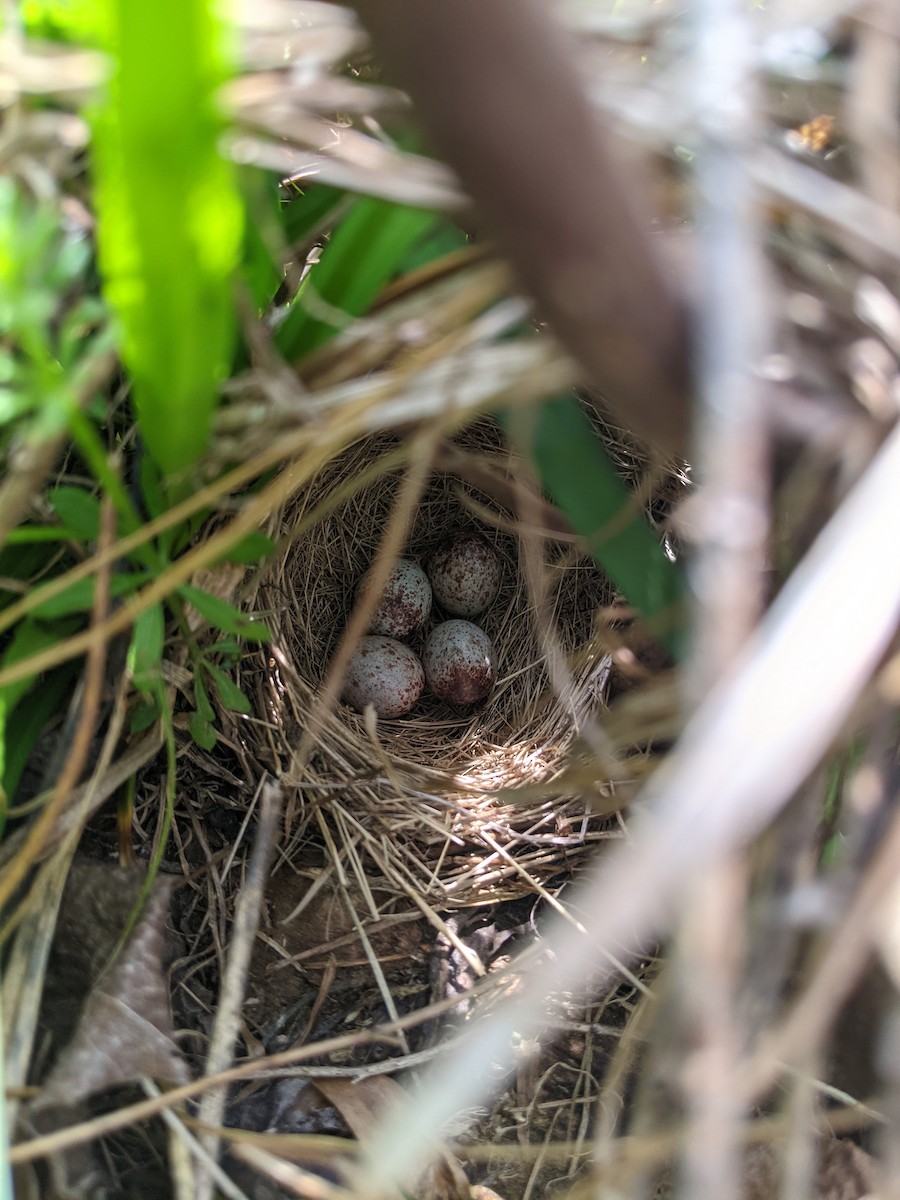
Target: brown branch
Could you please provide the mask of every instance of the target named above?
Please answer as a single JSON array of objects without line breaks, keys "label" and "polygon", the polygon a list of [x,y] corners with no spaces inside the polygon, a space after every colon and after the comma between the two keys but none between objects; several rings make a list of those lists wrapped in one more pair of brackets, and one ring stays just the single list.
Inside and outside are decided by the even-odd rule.
[{"label": "brown branch", "polygon": [[388,65],[411,93],[435,143],[476,202],[497,243],[565,346],[629,428],[666,451],[683,451],[687,437],[689,409],[687,314],[648,237],[649,224],[637,187],[613,149],[610,136],[589,101],[565,33],[538,0],[354,0]]}]

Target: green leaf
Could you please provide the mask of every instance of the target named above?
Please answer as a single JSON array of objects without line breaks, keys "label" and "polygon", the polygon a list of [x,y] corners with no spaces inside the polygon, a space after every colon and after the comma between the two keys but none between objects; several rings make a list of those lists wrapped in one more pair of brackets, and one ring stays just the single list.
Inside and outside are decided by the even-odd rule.
[{"label": "green leaf", "polygon": [[[70,680],[74,671],[69,668],[55,673],[43,681],[40,688],[34,688],[35,676],[30,676],[0,688],[0,776],[6,796],[11,796],[33,745],[45,723],[62,699],[60,679]],[[0,661],[4,667],[20,662],[58,642],[70,632],[68,625],[51,629],[36,623],[32,618],[26,618],[17,625]],[[19,703],[33,688],[28,704]]]},{"label": "green leaf", "polygon": [[648,620],[652,620],[658,640],[675,655],[680,653],[684,636],[683,579],[679,567],[670,561],[631,496],[574,395],[570,394],[545,401],[534,412],[534,426],[529,436],[524,429],[523,414],[509,413],[506,418],[515,435],[526,441],[545,489],[567,517],[576,531],[586,539],[592,554],[627,600]]},{"label": "green leaf", "polygon": [[415,243],[399,265],[399,272],[404,275],[448,255],[464,248],[468,245],[468,237],[460,228],[447,218],[439,219],[434,228],[429,230],[426,235]]},{"label": "green leaf", "polygon": [[234,168],[220,156],[217,146],[225,125],[216,94],[226,78],[225,21],[213,0],[100,0],[114,72],[107,94],[94,115],[94,164],[100,258],[107,300],[122,321],[124,359],[133,377],[135,401],[145,445],[165,475],[193,464],[208,442],[219,383],[228,373],[235,337],[236,320],[231,283],[241,252],[243,208]]},{"label": "green leaf", "polygon": [[142,732],[148,728],[157,720],[160,710],[158,700],[146,699],[141,701],[134,707],[130,723],[130,729],[132,733]]},{"label": "green leaf", "polygon": [[290,360],[301,357],[334,336],[339,327],[313,314],[313,308],[304,303],[304,290],[309,287],[324,304],[352,318],[365,313],[383,287],[394,275],[410,249],[436,221],[435,213],[368,197],[362,197],[354,201],[347,215],[341,220],[276,335],[276,342],[282,354]]},{"label": "green leaf", "polygon": [[[101,299],[95,296],[88,296],[82,298],[65,313],[61,322],[57,343],[57,354],[61,364],[66,370],[70,369],[80,360],[97,348],[102,352],[105,348],[104,340],[109,335],[106,326],[108,313]],[[103,330],[102,335],[97,333],[98,328]]]},{"label": "green leaf", "polygon": [[[43,620],[48,620],[68,615],[89,611],[93,605],[96,580],[91,577],[77,581],[59,593],[38,604],[31,610],[33,616]],[[110,594],[114,599],[131,593],[138,589],[148,576],[143,572],[135,572],[130,574],[116,574],[110,580]]]},{"label": "green leaf", "polygon": [[[16,626],[11,639],[2,656],[2,665],[6,667],[19,663],[57,643],[63,637],[68,635],[69,629],[50,628],[37,623],[30,617],[21,621]],[[35,677],[31,676],[0,688],[0,701],[9,712],[31,686]]]},{"label": "green leaf", "polygon": [[226,673],[214,664],[206,662],[205,666],[220,702],[225,709],[245,715],[252,713],[252,707],[249,700]]},{"label": "green leaf", "polygon": [[9,424],[27,412],[33,407],[31,397],[25,395],[21,389],[15,388],[0,387],[0,426]]},{"label": "green leaf", "polygon": [[146,454],[142,454],[139,463],[139,476],[141,492],[146,510],[151,518],[157,518],[168,508],[159,473],[152,459]]},{"label": "green leaf", "polygon": [[198,746],[207,751],[212,750],[217,742],[218,736],[214,727],[210,721],[201,716],[198,712],[193,712],[189,719],[189,730],[193,739]]},{"label": "green leaf", "polygon": [[246,640],[264,642],[270,640],[270,634],[265,625],[253,619],[226,601],[207,592],[190,585],[183,585],[179,590],[180,595],[192,605],[213,627]]},{"label": "green leaf", "polygon": [[[213,721],[215,714],[209,698],[203,681],[202,674],[199,670],[195,675],[194,682],[194,690],[196,711],[204,720]],[[204,670],[207,664],[203,664]]]},{"label": "green leaf", "polygon": [[206,692],[199,671],[194,677],[194,691],[196,710],[189,718],[189,729],[194,740],[202,749],[211,750],[217,742],[217,734],[213,724],[215,714]]},{"label": "green leaf", "polygon": [[50,506],[64,524],[76,532],[77,536],[85,541],[95,541],[99,535],[100,519],[100,503],[97,497],[81,488],[61,485],[50,492],[48,498]]},{"label": "green leaf", "polygon": [[78,235],[64,235],[59,241],[58,249],[49,268],[49,281],[56,292],[65,291],[78,281],[85,272],[90,262],[92,253],[90,241]]},{"label": "green leaf", "polygon": [[158,698],[162,680],[161,668],[165,639],[165,616],[162,604],[158,602],[141,613],[135,621],[127,658],[128,669],[135,687],[147,697]]},{"label": "green leaf", "polygon": [[247,535],[215,561],[239,564],[255,565],[274,550],[276,543],[260,531],[255,531]]},{"label": "green leaf", "polygon": [[[23,581],[30,584],[36,576],[45,572],[57,551],[52,547],[38,543],[29,543],[16,547],[6,546],[0,552],[0,578]],[[5,600],[11,594],[0,591]],[[16,599],[20,598],[16,592]]]},{"label": "green leaf", "polygon": [[6,546],[19,546],[83,540],[81,533],[74,529],[64,526],[43,526],[26,524],[12,530],[7,534],[5,542]]},{"label": "green leaf", "polygon": [[[0,700],[0,772],[4,796],[12,798],[36,742],[50,719],[62,708],[71,692],[77,672],[70,664],[63,668],[49,673],[29,695],[27,701],[17,704],[11,713]],[[5,813],[0,813],[0,834],[5,820]]]},{"label": "green leaf", "polygon": [[243,648],[237,640],[233,639],[221,639],[208,648],[206,651],[207,656],[215,654],[237,659],[242,654]]}]

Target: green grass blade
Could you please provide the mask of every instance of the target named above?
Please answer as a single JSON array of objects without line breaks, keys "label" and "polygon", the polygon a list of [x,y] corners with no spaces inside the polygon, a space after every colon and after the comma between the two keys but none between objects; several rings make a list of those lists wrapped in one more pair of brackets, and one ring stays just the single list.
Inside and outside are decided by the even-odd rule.
[{"label": "green grass blade", "polygon": [[[68,622],[55,625],[48,625],[31,618],[27,618],[18,623],[13,634],[0,657],[0,665],[6,667],[26,660],[32,656],[62,640],[73,632],[74,626]],[[27,692],[35,681],[35,676],[31,675],[0,688],[0,702],[10,712]]]},{"label": "green grass blade", "polygon": [[[577,532],[587,540],[591,553],[629,603],[651,623],[659,641],[676,656],[681,652],[684,634],[682,605],[684,585],[680,569],[669,560],[615,468],[574,395],[566,395],[545,401],[534,413],[534,425],[528,442],[543,485]],[[517,419],[514,425],[515,433],[525,433]]]},{"label": "green grass blade", "polygon": [[218,629],[249,641],[262,642],[270,640],[269,630],[261,621],[257,621],[224,599],[193,586],[185,584],[179,590],[179,594],[192,605],[209,624]]},{"label": "green grass blade", "polygon": [[134,686],[145,695],[154,695],[162,690],[162,662],[165,640],[165,615],[162,604],[158,603],[153,605],[138,616],[134,626],[128,652],[128,668]]},{"label": "green grass blade", "polygon": [[282,205],[280,217],[284,237],[290,244],[305,241],[314,230],[321,230],[337,223],[336,215],[343,204],[350,201],[348,192],[322,183],[303,188],[293,184],[287,194],[289,198]]},{"label": "green grass blade", "polygon": [[94,115],[96,196],[99,214],[98,236],[106,296],[121,320],[124,356],[134,381],[135,400],[146,447],[164,472],[175,472],[191,464],[203,450],[209,437],[218,384],[228,371],[234,343],[236,322],[231,283],[241,252],[243,206],[234,169],[219,156],[217,145],[224,124],[216,103],[216,92],[226,75],[223,29],[211,0],[103,0],[114,75],[105,101]]},{"label": "green grass blade", "polygon": [[[3,750],[1,796],[12,798],[33,749],[48,721],[63,708],[72,691],[78,671],[70,664],[49,674],[22,703],[17,704],[10,713],[6,713],[0,699],[0,740]],[[6,812],[0,807],[0,836],[5,826]]]},{"label": "green grass blade", "polygon": [[[0,778],[3,782],[5,797],[11,795],[35,739],[62,696],[46,679],[25,705],[20,703],[35,683],[34,676],[30,676],[0,689]],[[66,636],[67,628],[48,626],[27,618],[18,624],[0,659],[4,666],[23,661]],[[0,833],[6,815],[0,811]]]},{"label": "green grass blade", "polygon": [[77,537],[86,541],[93,541],[98,538],[100,525],[100,504],[97,498],[84,489],[70,486],[60,486],[51,490],[46,497],[49,505],[63,523],[76,532]]},{"label": "green grass blade", "polygon": [[362,197],[356,200],[333,234],[277,334],[277,344],[282,354],[289,360],[297,359],[324,343],[338,332],[339,324],[320,319],[321,313],[305,303],[305,291],[308,286],[325,305],[352,319],[365,313],[386,283],[393,277],[411,249],[434,223],[437,217],[430,211],[402,206],[384,200]]},{"label": "green grass blade", "polygon": [[[67,587],[62,591],[33,607],[32,615],[39,620],[49,620],[81,613],[87,613],[93,606],[97,580],[91,577],[81,579]],[[111,576],[109,588],[110,596],[117,599],[136,591],[146,580],[146,574],[142,572],[133,572],[129,574],[115,574]]]},{"label": "green grass blade", "polygon": [[240,275],[258,317],[263,313],[274,298],[283,278],[283,266],[279,259],[279,250],[284,253],[285,241],[282,226],[282,208],[277,185],[270,175],[253,168],[245,167],[239,176],[247,218],[244,235]]}]

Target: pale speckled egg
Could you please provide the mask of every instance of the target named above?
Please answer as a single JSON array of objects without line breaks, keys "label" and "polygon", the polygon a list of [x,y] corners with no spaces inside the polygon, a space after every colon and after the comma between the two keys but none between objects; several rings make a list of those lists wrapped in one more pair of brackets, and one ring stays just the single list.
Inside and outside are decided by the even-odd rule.
[{"label": "pale speckled egg", "polygon": [[427,685],[435,696],[457,706],[464,706],[482,700],[489,692],[495,679],[495,654],[490,638],[482,629],[468,621],[455,619],[437,625],[427,639],[423,653],[423,663]]},{"label": "pale speckled egg", "polygon": [[397,717],[410,711],[422,695],[425,684],[423,665],[417,655],[407,646],[392,638],[377,635],[363,637],[351,661],[341,697],[360,712],[371,703],[379,717]]},{"label": "pale speckled egg", "polygon": [[[401,639],[408,637],[422,626],[430,614],[432,603],[432,589],[426,574],[418,564],[408,559],[399,559],[395,564],[388,579],[383,595],[371,619],[369,627],[370,633]],[[360,591],[367,587],[367,577],[360,583]]]},{"label": "pale speckled egg", "polygon": [[427,569],[434,596],[444,610],[456,616],[471,617],[483,612],[496,597],[501,582],[501,564],[498,555],[486,539],[477,533],[468,532],[458,534],[444,542],[431,557]]}]

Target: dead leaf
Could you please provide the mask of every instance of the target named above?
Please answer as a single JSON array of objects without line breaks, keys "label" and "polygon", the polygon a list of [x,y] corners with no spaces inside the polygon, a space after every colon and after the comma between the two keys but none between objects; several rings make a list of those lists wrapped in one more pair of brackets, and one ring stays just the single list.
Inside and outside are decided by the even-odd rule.
[{"label": "dead leaf", "polygon": [[[362,1142],[374,1132],[387,1109],[410,1099],[405,1090],[389,1076],[377,1075],[354,1082],[345,1078],[317,1078],[314,1082],[316,1087],[341,1115],[356,1138]],[[435,1149],[437,1156],[416,1185],[415,1194],[425,1200],[470,1200],[471,1192],[470,1186],[459,1161],[444,1144],[436,1143]]]},{"label": "dead leaf", "polygon": [[43,1085],[36,1107],[58,1104],[72,1104],[99,1091],[144,1076],[167,1082],[186,1082],[189,1073],[173,1036],[166,965],[167,920],[172,883],[162,879],[155,884],[132,934],[119,956],[113,956],[142,883],[140,874],[101,864],[76,866],[66,890],[56,940],[66,942],[50,960],[57,972],[47,972],[57,992],[68,986],[68,1008],[77,1013],[85,984],[90,987],[71,1037],[65,1043]]}]

